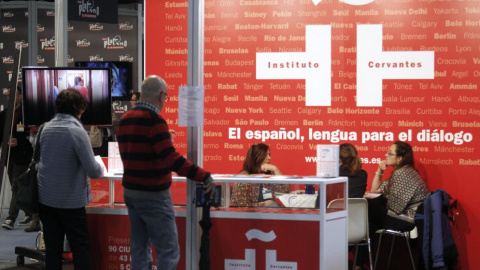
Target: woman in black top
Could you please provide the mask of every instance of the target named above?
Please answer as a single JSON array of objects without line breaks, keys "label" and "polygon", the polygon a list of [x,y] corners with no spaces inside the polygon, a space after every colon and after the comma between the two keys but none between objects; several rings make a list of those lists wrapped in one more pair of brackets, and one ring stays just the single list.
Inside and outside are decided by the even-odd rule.
[{"label": "woman in black top", "polygon": [[[366,171],[362,170],[362,164],[361,160],[358,156],[357,150],[351,143],[345,143],[340,146],[340,165],[339,172],[340,176],[344,176],[348,177],[348,198],[363,198],[367,185],[367,180],[368,176]],[[358,258],[354,269],[363,269],[361,265],[366,261]],[[359,249],[359,254],[364,254],[366,249],[368,257],[368,250],[362,246]]]},{"label": "woman in black top", "polygon": [[348,198],[363,198],[367,185],[367,180],[368,176],[366,171],[362,170],[362,164],[361,160],[358,156],[357,150],[351,143],[345,143],[340,146],[340,165],[339,172],[340,176],[344,176],[348,177]]}]

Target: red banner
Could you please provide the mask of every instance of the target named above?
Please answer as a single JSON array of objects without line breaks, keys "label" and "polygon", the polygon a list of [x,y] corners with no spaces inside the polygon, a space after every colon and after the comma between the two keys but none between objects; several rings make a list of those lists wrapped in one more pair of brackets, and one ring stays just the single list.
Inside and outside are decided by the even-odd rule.
[{"label": "red banner", "polygon": [[[478,212],[476,191],[480,186],[474,176],[480,164],[478,152],[480,135],[479,82],[480,73],[479,42],[480,11],[477,1],[408,0],[404,1],[365,0],[361,1],[339,0],[251,0],[233,1],[206,0],[205,5],[205,75],[204,166],[214,173],[235,173],[239,171],[248,148],[252,143],[265,142],[271,146],[272,161],[284,174],[315,175],[316,145],[350,142],[356,145],[366,170],[372,176],[392,143],[397,140],[408,141],[414,148],[417,167],[431,190],[442,188],[459,201],[460,214],[455,221],[455,230],[462,268],[469,269],[480,265],[480,258],[466,256],[480,240],[480,233],[470,229],[478,219],[471,213]],[[181,151],[186,151],[186,129],[177,127],[178,107],[177,88],[187,82],[187,31],[188,1],[145,1],[145,53],[146,75],[156,74],[168,81],[170,99],[162,113],[172,129],[176,129],[175,146]]]},{"label": "red banner", "polygon": [[[106,269],[127,270],[131,269],[130,248],[130,225],[128,215],[91,214],[88,214],[88,222],[90,237],[91,259],[95,269]],[[178,269],[185,269],[185,246],[186,222],[184,217],[176,217],[176,222],[179,236],[180,252],[180,260],[178,265]],[[155,259],[155,253],[153,250],[152,255]]]}]

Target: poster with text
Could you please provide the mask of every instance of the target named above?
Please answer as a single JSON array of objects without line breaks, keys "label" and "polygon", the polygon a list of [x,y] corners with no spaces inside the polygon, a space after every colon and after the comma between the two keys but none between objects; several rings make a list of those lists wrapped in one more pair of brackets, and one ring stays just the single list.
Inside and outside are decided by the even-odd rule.
[{"label": "poster with text", "polygon": [[[480,266],[480,258],[472,256],[474,246],[480,242],[480,232],[471,229],[479,222],[477,192],[480,185],[475,176],[479,173],[480,129],[479,87],[480,67],[480,1],[424,0],[205,0],[204,53],[204,167],[215,173],[236,173],[240,171],[249,146],[261,142],[269,144],[273,163],[286,175],[314,175],[316,171],[316,144],[355,144],[371,182],[376,171],[392,143],[398,140],[408,142],[413,146],[417,168],[431,191],[442,188],[458,201],[459,213],[455,220],[454,229],[462,269],[472,269]],[[169,100],[162,112],[171,128],[176,130],[175,145],[182,153],[186,153],[186,129],[178,127],[178,87],[187,83],[187,35],[188,1],[145,1],[145,59],[146,75],[156,74],[163,77],[169,85]]]}]

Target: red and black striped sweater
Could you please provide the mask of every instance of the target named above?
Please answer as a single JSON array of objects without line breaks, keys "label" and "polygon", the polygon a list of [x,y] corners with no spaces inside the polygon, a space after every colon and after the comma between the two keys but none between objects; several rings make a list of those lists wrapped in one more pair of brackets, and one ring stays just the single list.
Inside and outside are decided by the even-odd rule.
[{"label": "red and black striped sweater", "polygon": [[159,191],[168,189],[172,181],[171,171],[175,171],[178,175],[187,177],[198,182],[202,182],[210,176],[210,173],[197,166],[180,155],[174,148],[166,121],[158,114],[145,107],[137,106],[122,116],[116,131],[120,153],[124,168],[124,172],[122,184],[125,188],[133,190],[150,191]]}]

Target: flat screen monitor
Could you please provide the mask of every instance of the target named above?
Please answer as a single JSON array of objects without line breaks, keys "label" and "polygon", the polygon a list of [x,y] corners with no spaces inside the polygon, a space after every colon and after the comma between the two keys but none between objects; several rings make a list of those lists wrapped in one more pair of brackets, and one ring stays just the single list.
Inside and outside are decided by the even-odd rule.
[{"label": "flat screen monitor", "polygon": [[112,98],[115,100],[130,100],[130,95],[133,91],[133,79],[132,62],[114,61],[90,62],[85,62],[79,61],[74,63],[76,67],[107,67],[111,68],[112,74]]},{"label": "flat screen monitor", "polygon": [[47,121],[51,120],[55,113],[55,101],[57,96],[60,91],[71,88],[79,90],[85,98],[87,102],[87,109],[82,115],[81,120],[84,125],[112,125],[111,78],[111,72],[110,68],[77,68],[57,67],[53,68],[37,67],[22,67],[23,89],[23,99],[24,123],[28,126],[38,126]]}]

